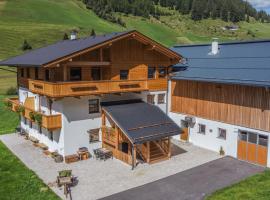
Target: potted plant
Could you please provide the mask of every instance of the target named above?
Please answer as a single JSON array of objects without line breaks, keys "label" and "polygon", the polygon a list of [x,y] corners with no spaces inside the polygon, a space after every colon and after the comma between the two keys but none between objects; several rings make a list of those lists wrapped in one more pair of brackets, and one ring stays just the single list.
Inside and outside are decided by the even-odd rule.
[{"label": "potted plant", "polygon": [[219,151],[221,156],[224,156],[225,154],[225,152],[222,146],[220,147],[220,151]]},{"label": "potted plant", "polygon": [[25,109],[23,105],[18,105],[17,107],[16,105],[15,112],[19,114],[17,115],[23,115],[25,111]]},{"label": "potted plant", "polygon": [[42,124],[42,114],[41,113],[37,113],[37,111],[34,115],[35,121],[40,127]]},{"label": "potted plant", "polygon": [[35,112],[31,111],[29,114],[30,119],[33,121],[35,121]]}]

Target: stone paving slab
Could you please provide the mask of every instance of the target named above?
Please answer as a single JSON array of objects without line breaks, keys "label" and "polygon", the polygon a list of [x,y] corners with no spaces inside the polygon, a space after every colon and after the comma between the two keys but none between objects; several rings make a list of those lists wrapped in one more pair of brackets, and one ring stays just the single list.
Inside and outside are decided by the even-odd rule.
[{"label": "stone paving slab", "polygon": [[[31,142],[26,140],[22,137],[15,134],[1,135],[0,140],[28,167],[34,171],[47,185],[54,182],[59,171],[65,169],[69,169],[73,170],[73,174],[78,177],[79,182],[77,186],[71,188],[73,200],[88,200],[101,198],[149,183],[175,174],[195,167],[220,158],[218,154],[214,152],[194,146],[190,144],[173,141],[172,159],[151,165],[145,164],[140,164],[132,171],[130,166],[116,159],[110,159],[104,162],[95,159],[91,159],[70,164],[60,163],[56,163],[49,157],[45,156],[39,148],[33,146]],[[54,192],[64,199],[63,190],[60,190],[56,187],[51,187]]]}]

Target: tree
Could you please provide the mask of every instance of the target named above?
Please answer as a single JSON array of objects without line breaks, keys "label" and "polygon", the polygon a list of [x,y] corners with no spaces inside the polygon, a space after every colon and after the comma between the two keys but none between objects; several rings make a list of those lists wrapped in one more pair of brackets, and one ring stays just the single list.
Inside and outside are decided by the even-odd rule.
[{"label": "tree", "polygon": [[23,51],[30,50],[32,49],[32,46],[26,41],[28,40],[24,40],[23,44],[21,48]]},{"label": "tree", "polygon": [[68,33],[64,33],[63,40],[69,40],[69,38],[67,34]]},{"label": "tree", "polygon": [[91,35],[92,36],[96,36],[95,30],[93,29],[92,28]]}]

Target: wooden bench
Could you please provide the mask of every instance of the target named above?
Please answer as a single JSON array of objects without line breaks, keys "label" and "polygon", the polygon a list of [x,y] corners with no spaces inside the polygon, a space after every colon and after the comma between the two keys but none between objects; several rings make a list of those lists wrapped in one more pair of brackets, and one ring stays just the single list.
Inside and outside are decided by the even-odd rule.
[{"label": "wooden bench", "polygon": [[79,161],[79,158],[77,154],[75,154],[71,155],[65,156],[65,161],[67,164]]},{"label": "wooden bench", "polygon": [[33,142],[34,143],[38,143],[39,141],[39,140],[31,136],[29,136],[29,140]]}]

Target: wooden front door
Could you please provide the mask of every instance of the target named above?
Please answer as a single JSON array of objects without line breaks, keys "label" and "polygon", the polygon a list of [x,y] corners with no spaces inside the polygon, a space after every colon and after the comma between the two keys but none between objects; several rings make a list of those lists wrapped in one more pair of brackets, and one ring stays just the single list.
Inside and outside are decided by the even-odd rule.
[{"label": "wooden front door", "polygon": [[268,141],[268,137],[254,133],[242,132],[239,133],[238,142],[238,159],[247,161],[256,164],[264,166],[268,165],[267,164],[267,157]]},{"label": "wooden front door", "polygon": [[189,133],[188,127],[188,123],[186,121],[182,120],[181,123],[181,127],[183,132],[180,136],[180,139],[184,141],[188,141]]}]

